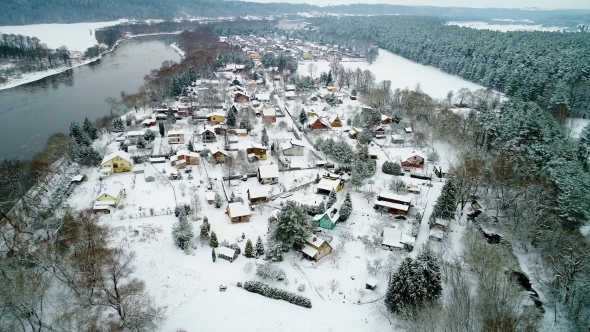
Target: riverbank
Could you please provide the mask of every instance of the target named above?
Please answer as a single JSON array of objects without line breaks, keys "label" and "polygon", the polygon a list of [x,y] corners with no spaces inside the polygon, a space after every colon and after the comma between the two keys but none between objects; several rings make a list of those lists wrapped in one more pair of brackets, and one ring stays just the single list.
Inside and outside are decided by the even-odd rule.
[{"label": "riverbank", "polygon": [[[112,48],[102,53],[98,56],[75,64],[69,67],[62,67],[43,71],[20,74],[20,78],[13,78],[17,75],[8,78],[8,82],[3,84],[0,83],[0,90],[3,90],[12,88],[29,83],[54,75],[61,73],[65,71],[90,64],[100,59],[105,55],[114,51],[121,42],[139,37],[165,35],[173,35],[180,34],[181,30],[177,32],[169,33],[145,34],[127,36],[123,39],[118,40]],[[184,57],[184,52],[174,43],[169,46],[174,49],[181,57]]]}]

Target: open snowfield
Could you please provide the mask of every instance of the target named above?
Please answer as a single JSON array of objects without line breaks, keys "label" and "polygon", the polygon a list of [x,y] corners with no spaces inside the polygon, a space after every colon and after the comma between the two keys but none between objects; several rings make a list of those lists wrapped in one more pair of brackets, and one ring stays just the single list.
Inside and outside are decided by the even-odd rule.
[{"label": "open snowfield", "polygon": [[[457,91],[462,88],[467,88],[471,90],[483,89],[483,87],[474,83],[465,80],[459,77],[445,73],[436,68],[422,65],[409,60],[382,49],[380,49],[378,58],[374,63],[370,65],[366,62],[340,62],[344,67],[354,69],[359,68],[363,70],[368,69],[374,73],[377,81],[390,80],[392,90],[398,88],[403,89],[407,87],[413,90],[417,83],[420,83],[422,91],[437,99],[444,99],[450,90]],[[307,68],[309,63],[313,63],[317,65],[317,76],[322,72],[329,72],[329,61],[318,61],[316,62],[306,62],[300,63],[298,70],[298,74],[308,76]]]},{"label": "open snowfield", "polygon": [[540,24],[490,24],[485,22],[479,21],[451,21],[446,24],[449,25],[456,25],[462,27],[467,27],[477,29],[481,29],[494,30],[503,32],[514,31],[562,31],[568,28],[566,27],[546,27]]},{"label": "open snowfield", "polygon": [[94,36],[94,29],[115,25],[128,20],[116,20],[118,21],[98,22],[91,22],[67,24],[40,24],[16,26],[0,26],[0,33],[9,34],[17,34],[36,37],[50,48],[58,48],[65,45],[70,50],[83,52],[88,48],[98,43]]},{"label": "open snowfield", "polygon": [[570,120],[569,128],[570,126],[571,130],[570,136],[573,138],[578,138],[581,132],[584,128],[586,126],[590,124],[590,119],[584,119],[577,118],[573,119],[568,119],[569,122]]}]

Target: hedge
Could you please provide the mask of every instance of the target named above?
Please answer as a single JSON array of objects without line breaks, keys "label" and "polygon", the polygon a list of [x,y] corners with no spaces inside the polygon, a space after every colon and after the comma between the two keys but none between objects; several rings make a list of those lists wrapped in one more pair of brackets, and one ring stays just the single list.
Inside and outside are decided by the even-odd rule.
[{"label": "hedge", "polygon": [[274,299],[283,300],[293,304],[307,308],[311,308],[312,307],[310,299],[304,297],[297,294],[273,287],[261,282],[255,281],[245,281],[243,287],[245,290],[262,295],[266,297]]}]

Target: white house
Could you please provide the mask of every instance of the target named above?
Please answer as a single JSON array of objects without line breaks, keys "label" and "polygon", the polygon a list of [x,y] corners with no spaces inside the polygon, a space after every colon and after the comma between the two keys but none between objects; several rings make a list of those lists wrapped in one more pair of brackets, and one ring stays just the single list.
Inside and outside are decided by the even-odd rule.
[{"label": "white house", "polygon": [[171,144],[184,144],[185,140],[184,137],[184,133],[183,131],[175,130],[172,130],[168,131],[168,142]]},{"label": "white house", "polygon": [[305,147],[302,141],[293,139],[292,139],[288,142],[282,143],[281,146],[282,151],[285,156],[303,156],[304,154]]},{"label": "white house", "polygon": [[278,183],[279,173],[278,165],[276,164],[270,164],[268,165],[260,165],[258,169],[257,175],[258,179],[261,184],[276,184]]}]

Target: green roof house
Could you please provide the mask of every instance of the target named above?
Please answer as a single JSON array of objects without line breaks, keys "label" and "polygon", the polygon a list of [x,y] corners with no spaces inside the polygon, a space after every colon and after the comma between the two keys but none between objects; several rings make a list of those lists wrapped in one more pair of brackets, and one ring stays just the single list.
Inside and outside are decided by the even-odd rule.
[{"label": "green roof house", "polygon": [[338,209],[335,208],[330,211],[326,211],[325,213],[314,216],[313,219],[316,224],[317,227],[319,227],[330,230],[334,229],[339,218],[339,213]]}]

